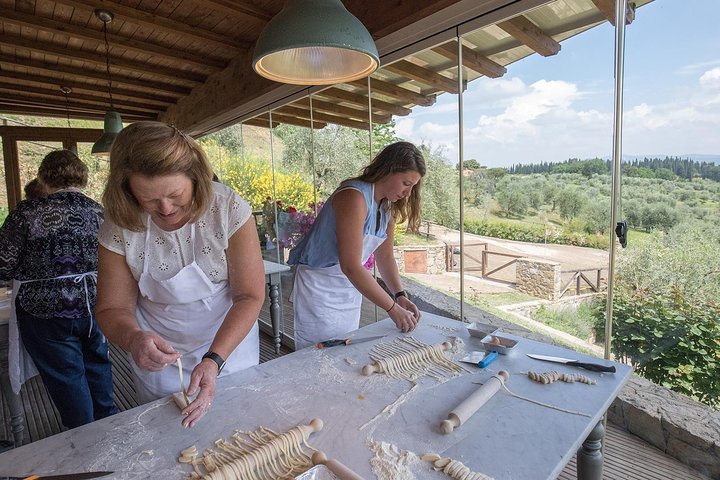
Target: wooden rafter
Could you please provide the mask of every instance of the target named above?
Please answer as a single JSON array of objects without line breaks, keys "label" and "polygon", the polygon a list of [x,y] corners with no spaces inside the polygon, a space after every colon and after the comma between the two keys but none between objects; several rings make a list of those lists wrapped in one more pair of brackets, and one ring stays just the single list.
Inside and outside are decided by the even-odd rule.
[{"label": "wooden rafter", "polygon": [[[0,101],[0,110],[6,113],[22,115],[32,115],[39,116],[58,117],[62,118],[66,115],[65,110],[61,108],[47,108],[27,106],[17,105],[4,101]],[[98,120],[104,120],[104,113],[83,112],[81,116],[85,119]],[[146,120],[150,117],[144,116],[123,115],[123,122],[133,122],[131,121]]]},{"label": "wooden rafter", "polygon": [[[108,41],[113,48],[119,46],[136,53],[156,55],[177,63],[185,63],[204,68],[222,69],[227,64],[224,60],[212,58],[206,55],[199,55],[132,39],[108,32]],[[36,16],[17,12],[6,8],[0,8],[0,18],[5,22],[20,26],[81,39],[93,41],[99,44],[104,44],[102,33],[95,30],[46,18],[40,18]]]},{"label": "wooden rafter", "polygon": [[229,14],[241,14],[266,23],[272,18],[273,14],[270,13],[258,7],[247,1],[233,0],[201,0],[201,3],[205,4],[212,9]]},{"label": "wooden rafter", "polygon": [[[436,99],[434,95],[424,95],[399,86],[395,84],[374,78],[371,78],[371,89],[373,93],[378,93],[398,100],[405,104],[413,104],[423,106],[430,106],[434,104]],[[347,83],[349,84],[365,90],[367,89],[367,80],[360,80]]]},{"label": "wooden rafter", "polygon": [[[498,78],[503,76],[506,72],[506,68],[490,59],[464,45],[462,46],[463,66],[490,78]],[[435,52],[443,56],[456,63],[458,58],[457,45],[456,41],[449,44],[447,44],[431,49]]]},{"label": "wooden rafter", "polygon": [[[315,120],[332,124],[341,125],[362,130],[368,130],[369,126],[368,122],[361,122],[341,117],[320,112],[313,112],[312,116],[314,121]],[[307,109],[295,106],[285,106],[277,109],[276,111],[280,114],[294,117],[310,121],[310,111]]]},{"label": "wooden rafter", "polygon": [[[615,17],[615,0],[592,0],[593,4],[601,11],[610,23],[614,26],[616,26]],[[632,23],[635,17],[635,5],[629,1],[626,6],[625,19],[625,24],[628,25]]]},{"label": "wooden rafter", "polygon": [[227,36],[221,35],[189,25],[139,9],[125,6],[119,3],[106,0],[94,0],[90,6],[87,1],[75,0],[56,0],[60,3],[76,8],[93,12],[95,8],[102,8],[111,11],[118,19],[138,25],[148,27],[158,31],[179,35],[205,43],[209,43],[226,48],[236,53],[241,49],[246,49],[250,47],[250,42],[231,40]]},{"label": "wooden rafter", "polygon": [[[319,99],[313,98],[312,105],[314,111],[326,113],[345,117],[365,122],[369,122],[370,119],[367,110],[362,110],[350,107],[339,105],[335,103],[324,101]],[[386,115],[377,115],[372,118],[377,123],[388,123],[390,120],[390,116]],[[302,102],[308,104],[303,106],[309,107],[309,102]]]},{"label": "wooden rafter", "polygon": [[[94,103],[80,102],[73,100],[65,101],[63,97],[57,98],[38,97],[30,95],[21,95],[16,93],[10,98],[4,101],[10,104],[35,107],[55,107],[64,111],[68,109],[78,112],[93,112],[104,113],[108,108],[108,101]],[[157,110],[152,114],[146,110],[144,111],[124,107],[116,104],[114,110],[123,115],[130,115],[136,117],[140,117],[155,118],[159,112]]]},{"label": "wooden rafter", "polygon": [[[96,79],[106,83],[108,79],[106,72],[86,70],[80,73],[77,68],[56,64],[48,64],[39,61],[27,59],[19,59],[10,55],[0,54],[0,63],[11,64],[43,71],[52,75],[61,72],[73,77],[84,77]],[[180,95],[186,95],[190,93],[190,88],[154,81],[122,75],[112,75],[113,85],[117,83],[131,85],[158,90],[168,93],[176,93]]]},{"label": "wooden rafter", "polygon": [[[57,87],[61,84],[70,87],[75,91],[79,89],[88,91],[107,92],[107,85],[90,84],[80,81],[66,81],[64,78],[62,81],[55,76],[49,76],[35,75],[24,73],[8,71],[0,68],[0,78],[9,78],[22,80],[24,85],[28,82],[32,82]],[[176,98],[174,97],[155,94],[144,91],[138,91],[117,87],[113,84],[113,95],[132,98],[167,106],[176,102]]]},{"label": "wooden rafter", "polygon": [[[38,99],[46,98],[52,100],[59,98],[65,98],[59,89],[55,89],[35,87],[27,85],[18,85],[0,81],[0,90],[32,93],[44,96]],[[95,95],[73,92],[68,95],[68,100],[84,100],[93,103],[103,104],[106,108],[109,101],[107,95]],[[126,107],[130,107],[139,110],[158,113],[165,109],[161,106],[151,105],[146,102],[137,102],[125,100],[121,103]]]},{"label": "wooden rafter", "polygon": [[[0,39],[0,44],[24,48],[31,52],[43,54],[52,54],[68,60],[76,60],[105,68],[105,58],[96,52],[65,48],[45,42],[41,42],[21,37],[9,35],[3,35]],[[130,60],[117,56],[110,56],[110,62],[113,74],[119,69],[124,69],[139,73],[146,73],[174,79],[186,80],[194,84],[204,83],[206,76],[183,70],[156,65],[152,65],[142,62]]]},{"label": "wooden rafter", "polygon": [[459,91],[457,81],[442,75],[426,68],[420,66],[407,60],[401,60],[389,65],[383,66],[384,69],[427,85],[442,92],[447,92],[457,94]]},{"label": "wooden rafter", "polygon": [[498,23],[497,26],[520,41],[527,46],[544,56],[551,56],[557,54],[561,48],[560,44],[546,34],[532,22],[521,14],[520,16]]},{"label": "wooden rafter", "polygon": [[[368,105],[368,100],[367,96],[336,87],[332,87],[317,93],[316,95],[333,100],[338,100],[363,107]],[[389,114],[401,116],[406,116],[411,113],[411,109],[376,99],[372,99],[372,106],[373,114]]]}]

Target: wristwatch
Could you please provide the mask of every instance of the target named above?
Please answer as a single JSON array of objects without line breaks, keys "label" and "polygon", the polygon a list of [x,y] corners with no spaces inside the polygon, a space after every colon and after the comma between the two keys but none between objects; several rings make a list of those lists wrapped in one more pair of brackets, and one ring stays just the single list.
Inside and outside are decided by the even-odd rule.
[{"label": "wristwatch", "polygon": [[225,361],[221,356],[214,352],[210,351],[209,351],[203,355],[201,359],[209,359],[213,361],[217,364],[218,370],[217,374],[219,375],[221,372],[225,364]]},{"label": "wristwatch", "polygon": [[405,290],[401,290],[394,294],[394,297],[396,301],[399,297],[403,296],[407,298],[409,298],[409,297]]}]

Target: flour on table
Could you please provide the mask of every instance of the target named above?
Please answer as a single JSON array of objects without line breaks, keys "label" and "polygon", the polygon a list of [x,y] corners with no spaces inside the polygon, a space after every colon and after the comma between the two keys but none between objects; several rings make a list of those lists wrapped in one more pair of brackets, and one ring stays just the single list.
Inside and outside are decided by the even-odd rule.
[{"label": "flour on table", "polygon": [[379,442],[372,439],[368,439],[368,446],[370,450],[374,455],[370,461],[372,469],[378,480],[415,480],[415,476],[410,467],[421,463],[420,458],[412,452],[404,450],[401,451],[397,446],[384,442]]},{"label": "flour on table", "polygon": [[351,365],[356,365],[357,363],[355,360],[349,357],[344,358],[344,360],[347,364],[353,366]]},{"label": "flour on table", "polygon": [[418,383],[414,383],[411,389],[398,397],[394,402],[386,406],[381,412],[361,426],[360,425],[359,430],[362,430],[369,425],[379,419],[382,415],[387,414],[388,417],[393,415],[399,406],[404,403],[413,391],[418,387]]},{"label": "flour on table", "polygon": [[428,326],[439,330],[447,334],[453,334],[458,332],[458,328],[456,328],[449,326],[437,324],[430,324]]}]

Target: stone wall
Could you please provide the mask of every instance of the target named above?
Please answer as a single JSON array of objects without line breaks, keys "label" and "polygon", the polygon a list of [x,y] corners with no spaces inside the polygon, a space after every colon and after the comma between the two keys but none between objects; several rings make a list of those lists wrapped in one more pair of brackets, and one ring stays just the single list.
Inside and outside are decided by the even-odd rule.
[{"label": "stone wall", "polygon": [[439,245],[421,246],[406,245],[393,247],[393,252],[398,268],[401,273],[405,272],[405,251],[420,252],[425,252],[427,256],[427,262],[426,273],[431,274],[444,273],[446,270],[446,248],[444,244]]},{"label": "stone wall", "polygon": [[517,290],[535,297],[550,300],[555,300],[559,298],[561,286],[561,271],[559,263],[542,260],[526,258],[519,258],[516,262],[516,286]]}]

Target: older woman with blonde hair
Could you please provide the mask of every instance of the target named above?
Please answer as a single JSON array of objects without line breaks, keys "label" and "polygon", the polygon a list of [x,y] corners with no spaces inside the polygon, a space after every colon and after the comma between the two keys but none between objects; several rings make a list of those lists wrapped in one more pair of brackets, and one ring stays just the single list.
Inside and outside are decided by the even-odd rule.
[{"label": "older woman with blonde hair", "polygon": [[[70,150],[58,150],[49,153],[42,161],[37,176],[46,196],[22,202],[10,214],[0,230],[0,279],[13,279],[13,317],[10,323],[10,376],[13,389],[18,392],[22,383],[38,371],[66,427],[73,428],[118,412],[114,403],[111,367],[107,341],[94,319],[96,291],[95,280],[97,268],[98,231],[103,220],[102,206],[81,192],[88,179],[88,167]],[[15,317],[20,336],[15,329]],[[26,350],[30,359],[23,356]]]},{"label": "older woman with blonde hair", "polygon": [[122,130],[111,147],[109,179],[103,197],[106,215],[100,234],[97,317],[108,337],[129,353],[136,389],[142,403],[180,391],[177,359],[182,358],[182,367],[189,378],[188,395],[199,394],[183,411],[183,425],[190,428],[208,411],[215,394],[216,378],[259,363],[259,338],[257,320],[264,298],[264,272],[259,243],[249,205],[231,189],[212,180],[212,169],[201,147],[190,137],[174,127],[160,122],[136,122]]}]

